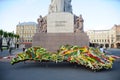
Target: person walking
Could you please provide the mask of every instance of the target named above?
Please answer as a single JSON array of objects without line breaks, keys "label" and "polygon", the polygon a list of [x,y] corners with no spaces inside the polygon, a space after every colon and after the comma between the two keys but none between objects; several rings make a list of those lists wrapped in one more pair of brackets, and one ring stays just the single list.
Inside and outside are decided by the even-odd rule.
[{"label": "person walking", "polygon": [[24,52],[26,48],[25,49],[25,44],[22,44],[23,52]]},{"label": "person walking", "polygon": [[1,53],[3,51],[2,46],[2,38],[0,38],[0,47]]},{"label": "person walking", "polygon": [[104,52],[104,50],[102,46],[100,46],[100,50],[103,54]]}]

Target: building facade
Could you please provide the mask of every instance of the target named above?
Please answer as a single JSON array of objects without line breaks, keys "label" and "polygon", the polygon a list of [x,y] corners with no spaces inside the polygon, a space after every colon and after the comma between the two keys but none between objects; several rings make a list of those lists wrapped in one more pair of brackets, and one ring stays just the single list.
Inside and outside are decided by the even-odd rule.
[{"label": "building facade", "polygon": [[118,48],[120,48],[120,25],[114,25],[111,30],[111,40],[113,40],[112,46]]},{"label": "building facade", "polygon": [[28,42],[32,42],[32,39],[35,33],[36,33],[36,29],[37,25],[35,22],[22,22],[24,23],[19,23],[16,27],[16,35],[17,33],[20,37],[20,41],[21,43]]},{"label": "building facade", "polygon": [[89,36],[90,44],[90,46],[95,46],[93,47],[102,46],[105,48],[109,48],[107,47],[112,48],[120,48],[120,25],[115,25],[109,30],[91,30],[87,31],[87,35]]}]

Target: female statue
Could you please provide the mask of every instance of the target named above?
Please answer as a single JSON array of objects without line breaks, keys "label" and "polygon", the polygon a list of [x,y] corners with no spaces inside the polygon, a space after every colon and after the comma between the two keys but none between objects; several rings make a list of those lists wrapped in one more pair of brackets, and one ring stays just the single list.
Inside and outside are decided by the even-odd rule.
[{"label": "female statue", "polygon": [[72,13],[72,11],[71,0],[51,0],[51,3],[49,7],[49,13],[60,12],[68,12]]}]

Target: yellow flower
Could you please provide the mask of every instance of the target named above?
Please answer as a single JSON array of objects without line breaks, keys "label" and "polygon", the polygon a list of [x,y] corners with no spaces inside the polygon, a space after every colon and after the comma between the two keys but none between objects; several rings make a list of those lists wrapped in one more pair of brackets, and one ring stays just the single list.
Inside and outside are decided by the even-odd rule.
[{"label": "yellow flower", "polygon": [[109,60],[112,61],[116,60],[112,57],[110,56],[109,56]]}]

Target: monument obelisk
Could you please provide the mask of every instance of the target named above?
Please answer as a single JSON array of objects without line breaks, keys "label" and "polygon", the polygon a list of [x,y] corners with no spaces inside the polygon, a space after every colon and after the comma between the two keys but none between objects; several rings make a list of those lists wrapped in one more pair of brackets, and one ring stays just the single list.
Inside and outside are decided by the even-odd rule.
[{"label": "monument obelisk", "polygon": [[62,45],[66,45],[66,44],[70,45],[87,46],[89,45],[89,40],[87,34],[84,32],[83,25],[84,20],[83,19],[81,14],[79,17],[74,15],[72,11],[72,7],[71,2],[73,0],[51,0],[51,3],[49,7],[48,15],[44,17],[40,16],[41,17],[37,19],[38,23],[37,32],[33,38],[33,42],[32,46],[41,46],[45,48],[49,51],[55,51]]}]

